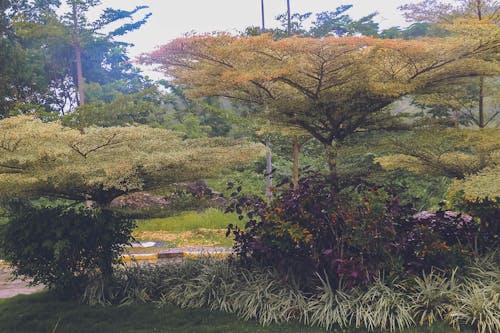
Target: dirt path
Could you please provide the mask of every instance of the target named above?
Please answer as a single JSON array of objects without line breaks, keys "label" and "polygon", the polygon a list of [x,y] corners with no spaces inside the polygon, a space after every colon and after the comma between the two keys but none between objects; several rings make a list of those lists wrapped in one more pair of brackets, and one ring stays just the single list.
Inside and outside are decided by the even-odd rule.
[{"label": "dirt path", "polygon": [[[156,256],[152,260],[152,262],[158,262],[158,259],[165,262],[169,261],[176,262],[190,257],[194,258],[206,255],[209,255],[217,257],[226,257],[231,251],[231,249],[222,247],[202,246],[190,246],[192,247],[172,248],[160,251],[156,248],[134,249],[137,251],[130,251],[133,252],[138,252],[142,254],[135,253],[139,262],[148,262],[140,258],[141,254],[150,256],[152,251]],[[43,286],[30,287],[27,282],[19,279],[12,280],[11,269],[0,261],[0,298],[8,298],[20,294],[30,294],[42,290]],[[125,262],[130,262],[130,258],[124,257]]]},{"label": "dirt path", "polygon": [[42,290],[43,288],[42,286],[30,287],[27,282],[18,279],[12,280],[11,270],[6,266],[0,264],[0,298],[7,298],[12,297],[19,294],[29,294],[38,291]]}]

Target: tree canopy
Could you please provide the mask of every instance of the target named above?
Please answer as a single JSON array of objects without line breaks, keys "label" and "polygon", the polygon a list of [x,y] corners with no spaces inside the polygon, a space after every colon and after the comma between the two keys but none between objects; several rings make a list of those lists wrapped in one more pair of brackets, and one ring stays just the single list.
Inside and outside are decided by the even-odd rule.
[{"label": "tree canopy", "polygon": [[[499,112],[498,107],[498,77],[489,78],[485,75],[478,78],[467,78],[453,79],[440,86],[420,91],[415,97],[415,104],[431,114],[434,118],[451,118],[456,126],[460,125],[475,125],[482,128],[496,124]],[[481,27],[481,23],[487,22],[487,26],[498,26],[500,17],[500,3],[496,0],[460,0],[452,3],[435,0],[427,0],[405,5],[400,7],[407,20],[430,26],[429,32],[438,33],[448,35],[453,34],[460,38],[467,38],[467,30],[469,26]],[[500,38],[500,34],[496,31],[496,38]],[[483,38],[483,33],[478,35],[479,39]],[[495,60],[499,60],[497,52]]]},{"label": "tree canopy", "polygon": [[500,13],[498,9],[500,6],[499,0],[459,0],[452,3],[439,0],[423,0],[423,1],[406,4],[399,7],[402,12],[406,20],[415,22],[444,23],[452,23],[456,18],[483,19],[487,19],[496,22],[500,20]]},{"label": "tree canopy", "polygon": [[113,85],[114,89],[123,93],[136,92],[149,84],[131,63],[126,53],[128,44],[117,41],[115,37],[136,29],[145,23],[150,14],[145,14],[142,19],[123,24],[108,34],[102,29],[111,23],[123,22],[122,19],[132,19],[134,14],[147,8],[143,5],[129,11],[107,8],[96,21],[87,20],[87,9],[96,5],[101,1],[80,1],[68,0],[64,2],[72,8],[70,12],[60,15],[61,1],[50,0],[44,1],[16,1],[10,0],[0,2],[1,59],[0,64],[0,117],[16,114],[37,111],[45,111],[63,113],[73,110],[84,97],[82,88],[89,83],[104,85]]},{"label": "tree canopy", "polygon": [[244,165],[262,155],[264,149],[261,145],[223,138],[188,140],[181,140],[180,133],[143,126],[113,127],[102,128],[94,127],[77,130],[61,126],[57,123],[45,123],[39,120],[23,116],[6,118],[0,121],[0,198],[44,196],[82,200],[92,200],[105,205],[119,195],[131,192],[156,188],[163,185],[215,176],[222,171]]},{"label": "tree canopy", "polygon": [[390,139],[391,149],[395,154],[376,158],[375,162],[380,164],[387,169],[395,169],[402,168],[418,173],[442,175],[452,178],[462,179],[467,176],[495,166],[500,163],[500,131],[493,129],[474,130],[470,129],[439,128],[422,129]]},{"label": "tree canopy", "polygon": [[[173,79],[173,83],[186,88],[187,93],[192,97],[213,96],[224,96],[268,106],[270,118],[281,123],[302,127],[328,148],[342,140],[355,131],[380,123],[380,116],[384,108],[402,96],[422,88],[436,84],[451,78],[471,76],[499,71],[499,64],[490,61],[492,56],[500,47],[500,40],[496,38],[499,28],[493,25],[475,27],[469,31],[470,35],[481,34],[482,39],[428,39],[407,41],[399,40],[383,40],[365,37],[328,37],[321,39],[295,37],[277,40],[268,35],[249,37],[239,37],[227,35],[207,35],[178,39],[143,57],[141,62],[161,65],[160,69]],[[336,165],[330,164],[332,172]],[[485,28],[492,29],[488,34]]]}]

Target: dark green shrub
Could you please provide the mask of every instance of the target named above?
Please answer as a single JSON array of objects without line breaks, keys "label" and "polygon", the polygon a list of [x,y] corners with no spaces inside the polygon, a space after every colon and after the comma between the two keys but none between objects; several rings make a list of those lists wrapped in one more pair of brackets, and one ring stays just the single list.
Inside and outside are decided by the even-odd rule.
[{"label": "dark green shrub", "polygon": [[431,212],[423,211],[413,216],[408,222],[397,227],[400,234],[398,247],[401,251],[404,258],[406,269],[413,272],[418,273],[422,271],[430,271],[433,267],[446,268],[458,266],[463,266],[466,262],[467,258],[473,255],[475,250],[474,244],[479,231],[479,225],[471,216],[451,211],[443,211]]},{"label": "dark green shrub", "polygon": [[468,213],[478,218],[480,222],[480,225],[478,239],[478,249],[482,254],[492,250],[498,249],[500,245],[500,197],[485,197],[481,198],[472,196],[468,198],[462,190],[451,189],[448,194],[448,206],[455,209]]},{"label": "dark green shrub", "polygon": [[33,284],[43,284],[59,292],[61,296],[77,296],[83,291],[90,275],[101,274],[105,280],[110,278],[112,274],[112,265],[118,262],[124,245],[130,242],[134,221],[123,218],[107,210],[96,208],[90,209],[82,205],[63,205],[52,207],[38,207],[25,203],[16,203],[11,205],[11,218],[5,228],[1,242],[5,258],[13,267],[15,275],[33,278]]}]

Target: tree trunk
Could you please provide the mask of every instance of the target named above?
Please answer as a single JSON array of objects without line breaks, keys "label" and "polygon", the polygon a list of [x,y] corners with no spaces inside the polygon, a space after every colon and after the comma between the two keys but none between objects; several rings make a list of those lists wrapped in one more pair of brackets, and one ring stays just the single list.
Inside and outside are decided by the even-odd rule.
[{"label": "tree trunk", "polygon": [[266,151],[266,193],[265,193],[268,198],[268,201],[271,202],[272,200],[272,167],[271,150],[269,142],[267,142],[266,145],[267,150]]},{"label": "tree trunk", "polygon": [[[479,90],[479,128],[484,128],[485,126],[484,113],[484,77],[480,75]],[[480,22],[482,19],[482,0],[476,0],[477,12],[477,17]]]},{"label": "tree trunk", "polygon": [[480,77],[479,88],[479,128],[483,128],[485,127],[484,108],[484,77],[482,76]]},{"label": "tree trunk", "polygon": [[84,83],[82,69],[81,53],[81,49],[80,44],[77,38],[75,38],[74,41],[75,62],[76,68],[77,79],[78,99],[78,105],[84,105],[85,103],[84,88]]},{"label": "tree trunk", "polygon": [[329,145],[325,145],[326,154],[329,170],[329,174],[328,179],[330,183],[332,191],[336,194],[339,190],[339,181],[337,171],[337,166],[338,148],[336,142],[333,142],[333,143]]},{"label": "tree trunk", "polygon": [[294,136],[292,140],[293,148],[293,160],[292,181],[293,187],[295,190],[299,189],[299,161],[300,145],[296,136]]},{"label": "tree trunk", "polygon": [[72,5],[73,33],[73,47],[75,55],[75,61],[77,80],[76,85],[77,83],[78,97],[78,105],[84,105],[85,103],[84,88],[84,84],[82,68],[81,51],[81,47],[79,37],[79,15],[77,6],[76,2],[73,2]]}]

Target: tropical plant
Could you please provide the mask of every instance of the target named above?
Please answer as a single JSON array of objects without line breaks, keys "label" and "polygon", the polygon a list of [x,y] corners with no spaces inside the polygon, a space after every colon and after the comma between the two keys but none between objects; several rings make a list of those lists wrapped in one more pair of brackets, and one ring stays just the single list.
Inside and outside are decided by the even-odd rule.
[{"label": "tropical plant", "polygon": [[352,321],[356,327],[364,327],[371,331],[378,329],[387,329],[392,332],[410,327],[414,324],[413,316],[410,308],[410,304],[404,291],[396,284],[391,287],[387,285],[383,280],[376,279],[373,284],[369,286],[367,290],[361,293],[357,299],[355,305],[353,306],[354,310],[351,314]]},{"label": "tropical plant", "polygon": [[106,210],[85,208],[85,206],[72,204],[39,207],[20,202],[13,202],[10,207],[11,211],[11,217],[2,234],[1,246],[3,250],[4,257],[13,268],[16,276],[32,278],[32,284],[42,284],[57,291],[61,296],[68,297],[80,296],[94,274],[102,275],[104,283],[109,285],[113,270],[112,265],[120,262],[120,254],[125,250],[123,246],[130,243],[134,222]]},{"label": "tropical plant", "polygon": [[336,289],[332,287],[327,277],[317,276],[320,282],[315,292],[308,302],[307,307],[309,315],[309,323],[312,325],[317,325],[323,327],[328,330],[336,326],[343,328],[349,327],[352,324],[350,318],[355,310],[354,305],[356,297],[358,296],[355,289],[347,292],[342,290]]},{"label": "tropical plant", "polygon": [[143,126],[113,127],[104,128],[94,127],[77,130],[64,127],[56,123],[47,123],[24,116],[8,118],[0,121],[0,198],[45,196],[78,200],[90,200],[106,206],[115,198],[123,194],[170,185],[177,182],[197,180],[206,177],[213,177],[222,171],[241,166],[258,157],[262,152],[262,146],[224,138],[182,140],[179,134],[171,131]]},{"label": "tropical plant", "polygon": [[416,276],[408,286],[409,298],[411,304],[410,308],[412,313],[419,325],[432,325],[433,323],[444,319],[448,313],[450,304],[457,291],[458,283],[455,277],[456,269],[448,276],[442,272],[433,269],[429,274],[424,273],[422,277]]},{"label": "tropical plant", "polygon": [[397,197],[392,196],[381,190],[360,188],[347,193],[341,192],[341,199],[333,196],[321,175],[315,174],[300,180],[298,189],[277,189],[277,196],[269,205],[261,199],[241,194],[241,187],[236,188],[227,211],[239,213],[239,221],[246,220],[245,227],[229,225],[227,235],[234,234],[236,252],[243,262],[255,262],[273,267],[282,272],[291,272],[307,281],[314,271],[325,271],[333,287],[351,288],[357,285],[366,285],[380,274],[395,277],[408,273],[419,274],[423,271],[430,272],[433,267],[447,268],[465,264],[475,253],[479,226],[472,217],[451,211],[423,212],[416,214],[410,205],[400,205]]},{"label": "tropical plant", "polygon": [[497,332],[500,330],[500,292],[498,286],[498,280],[492,284],[485,284],[478,281],[468,280],[461,286],[460,291],[456,293],[447,315],[447,319],[454,327],[458,328],[463,324],[472,326],[476,328],[478,333]]},{"label": "tropical plant", "polygon": [[465,215],[451,211],[446,211],[428,212],[424,211],[417,214],[406,223],[400,225],[398,231],[401,235],[398,246],[404,259],[404,264],[406,269],[417,274],[423,271],[430,271],[433,267],[442,268],[450,268],[466,264],[469,258],[473,256],[476,252],[475,244],[478,234],[478,225],[471,216]]},{"label": "tropical plant", "polygon": [[289,38],[275,41],[268,35],[245,37],[222,35],[213,36],[207,35],[178,39],[143,57],[142,63],[159,63],[167,75],[171,76],[175,85],[187,88],[187,93],[192,97],[225,96],[266,106],[270,120],[300,127],[322,143],[328,155],[332,185],[337,183],[336,161],[337,147],[343,140],[357,130],[369,128],[376,124],[387,124],[387,114],[383,113],[384,108],[402,96],[424,87],[431,86],[450,78],[499,72],[497,64],[490,62],[492,53],[498,46],[498,39],[494,37],[495,33],[485,34],[483,29],[487,26],[497,32],[498,26],[491,24],[470,30],[470,36],[477,36],[477,40],[450,39],[400,41],[371,39],[366,37],[351,37],[314,39],[310,38]]}]

